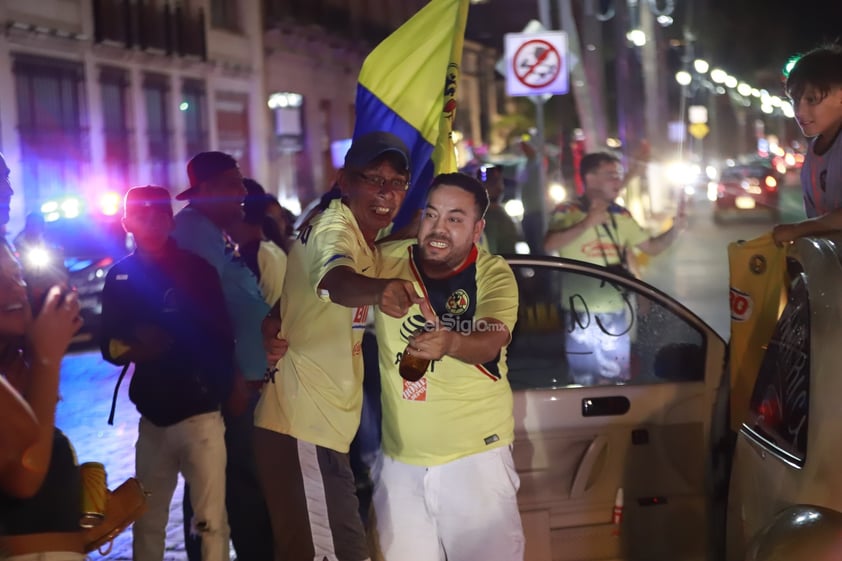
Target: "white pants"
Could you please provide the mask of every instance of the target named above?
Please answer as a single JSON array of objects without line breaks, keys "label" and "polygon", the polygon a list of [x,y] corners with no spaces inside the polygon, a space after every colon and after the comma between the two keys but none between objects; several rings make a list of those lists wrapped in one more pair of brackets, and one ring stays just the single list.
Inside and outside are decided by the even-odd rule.
[{"label": "white pants", "polygon": [[375,468],[375,485],[373,498],[379,547],[385,561],[522,561],[524,553],[524,538],[516,497],[519,481],[509,447],[502,447],[469,456],[439,466],[422,467],[405,464],[383,455]]},{"label": "white pants", "polygon": [[190,487],[190,497],[195,513],[190,527],[202,537],[202,561],[229,561],[229,531],[225,501],[226,450],[224,440],[224,423],[219,411],[194,416],[169,427],[159,427],[142,417],[139,423],[139,432],[136,448],[136,473],[148,494],[148,511],[133,524],[133,552],[135,561],[159,561],[163,559],[170,505],[180,471]]}]

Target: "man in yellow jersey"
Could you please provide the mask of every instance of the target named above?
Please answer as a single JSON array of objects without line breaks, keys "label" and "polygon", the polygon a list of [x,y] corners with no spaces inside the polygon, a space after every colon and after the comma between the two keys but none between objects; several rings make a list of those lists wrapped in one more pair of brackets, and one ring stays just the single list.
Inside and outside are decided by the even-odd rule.
[{"label": "man in yellow jersey", "polygon": [[409,177],[409,153],[401,139],[389,133],[374,132],[355,139],[345,158],[345,164],[337,179],[343,197],[331,200],[328,206],[301,230],[290,251],[281,302],[281,337],[289,342],[289,350],[277,363],[276,370],[264,387],[255,415],[255,447],[260,480],[269,508],[275,542],[275,559],[286,561],[314,560],[361,561],[369,558],[364,529],[359,516],[354,480],[347,453],[360,421],[363,372],[361,342],[370,306],[376,305],[385,313],[403,317],[411,304],[423,301],[407,280],[376,278],[376,249],[374,243],[379,230],[389,225],[404,199]]},{"label": "man in yellow jersey", "polygon": [[[654,238],[638,224],[627,209],[615,202],[624,186],[623,166],[617,157],[604,151],[584,156],[579,167],[585,190],[583,197],[562,203],[553,211],[543,247],[547,253],[600,265],[622,276],[634,277],[630,265],[635,247],[651,256],[660,253],[672,244],[680,231],[686,227],[686,218],[680,210],[671,228]],[[608,284],[601,280],[579,274],[564,276],[562,306],[565,312],[566,330],[566,346],[571,382],[583,385],[622,383],[631,379],[630,349],[636,305],[621,285]]]},{"label": "man in yellow jersey", "polygon": [[[397,318],[376,309],[375,324],[379,348],[383,413],[383,454],[375,467],[373,502],[379,548],[386,561],[515,561],[523,559],[524,541],[516,495],[519,484],[511,453],[514,425],[512,392],[506,377],[506,349],[517,318],[518,296],[514,275],[504,259],[477,248],[489,199],[481,183],[471,176],[456,173],[439,175],[432,183],[416,240],[383,244],[381,275],[409,280],[425,298],[426,312],[414,304],[405,317]],[[399,376],[400,358],[405,351],[431,362],[424,377],[414,383]],[[426,331],[412,336],[426,322]]]}]

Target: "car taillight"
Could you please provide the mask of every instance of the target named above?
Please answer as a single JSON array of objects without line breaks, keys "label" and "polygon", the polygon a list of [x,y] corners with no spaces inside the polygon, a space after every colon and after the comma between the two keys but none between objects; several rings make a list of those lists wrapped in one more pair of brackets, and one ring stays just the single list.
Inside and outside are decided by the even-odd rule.
[{"label": "car taillight", "polygon": [[772,191],[776,190],[777,186],[777,180],[772,176],[767,176],[765,180],[765,183],[767,190]]},{"label": "car taillight", "polygon": [[770,427],[775,427],[779,425],[782,419],[782,414],[779,402],[773,398],[765,398],[760,404],[757,409],[757,413],[761,416],[764,423]]}]

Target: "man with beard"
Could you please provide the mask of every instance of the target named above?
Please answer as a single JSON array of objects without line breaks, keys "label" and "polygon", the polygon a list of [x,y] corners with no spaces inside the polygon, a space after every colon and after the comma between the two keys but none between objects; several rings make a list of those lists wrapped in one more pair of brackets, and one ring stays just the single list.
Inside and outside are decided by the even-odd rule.
[{"label": "man with beard", "polygon": [[259,475],[271,516],[277,561],[321,560],[360,561],[370,558],[360,517],[348,450],[360,422],[363,372],[361,341],[370,306],[375,305],[382,313],[401,317],[412,303],[421,301],[408,280],[375,278],[377,263],[376,239],[379,231],[389,225],[405,197],[409,176],[409,153],[403,142],[391,133],[375,132],[355,138],[337,178],[342,197],[333,199],[300,232],[289,253],[287,269],[281,300],[281,337],[289,343],[289,350],[279,361],[261,395],[255,415],[255,446]]},{"label": "man with beard", "polygon": [[[405,317],[394,318],[377,310],[374,318],[379,348],[383,412],[383,454],[374,469],[374,511],[379,547],[386,561],[514,561],[524,558],[524,540],[516,496],[519,482],[510,450],[514,439],[513,396],[507,379],[506,352],[517,317],[518,295],[514,275],[504,259],[476,248],[485,224],[484,215],[490,200],[481,183],[468,175],[455,173],[439,175],[433,182],[421,218],[417,240],[391,242],[382,246],[381,276],[406,279],[423,295],[430,306],[413,305]],[[399,364],[405,351],[417,359],[431,362],[424,376],[413,383],[399,376]]]}]

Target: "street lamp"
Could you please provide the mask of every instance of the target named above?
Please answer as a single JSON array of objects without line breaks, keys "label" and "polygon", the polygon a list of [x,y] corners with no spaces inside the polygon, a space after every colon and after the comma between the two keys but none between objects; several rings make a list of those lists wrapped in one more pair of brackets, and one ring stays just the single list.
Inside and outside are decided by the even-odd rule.
[{"label": "street lamp", "polygon": [[725,82],[728,76],[728,75],[725,71],[718,68],[714,68],[716,69],[711,70],[710,74],[711,80],[715,83],[720,84]]},{"label": "street lamp", "polygon": [[702,74],[706,74],[708,71],[710,66],[708,62],[702,59],[696,59],[693,64],[695,69],[697,73]]},{"label": "street lamp", "polygon": [[646,34],[640,29],[633,29],[628,31],[626,35],[627,39],[633,44],[638,47],[642,47],[646,44],[647,40]]},{"label": "street lamp", "polygon": [[781,109],[785,117],[790,118],[790,119],[795,117],[794,110],[791,104],[787,102],[784,102],[781,107]]},{"label": "street lamp", "polygon": [[750,85],[744,82],[740,82],[737,87],[737,90],[740,95],[747,97],[751,95],[752,89]]},{"label": "street lamp", "polygon": [[686,71],[683,70],[676,72],[675,77],[676,81],[682,86],[688,86],[692,81],[692,75]]}]

